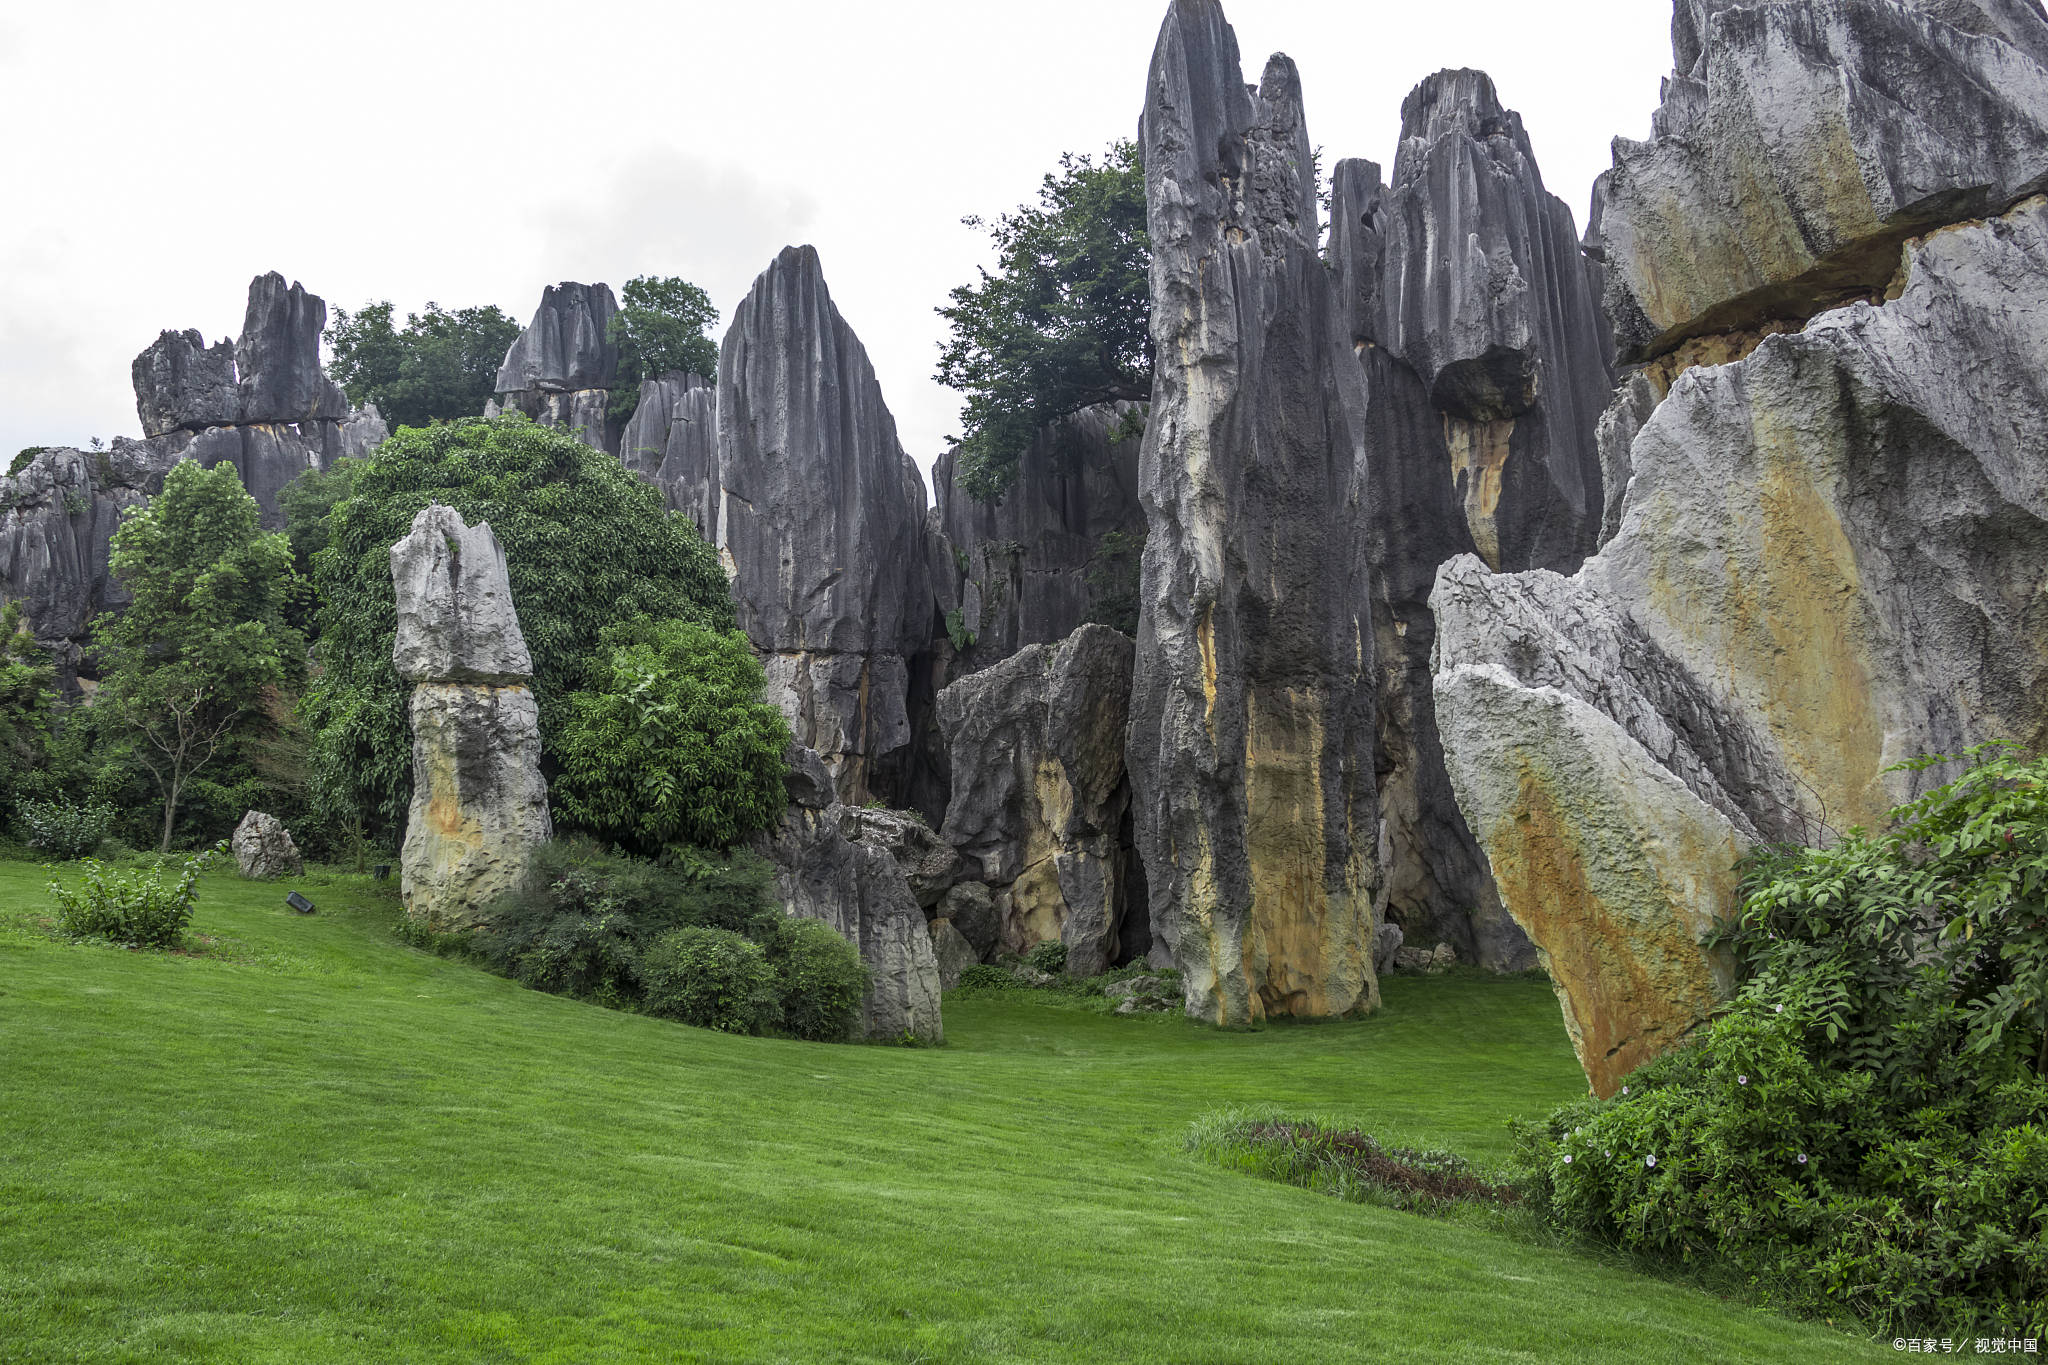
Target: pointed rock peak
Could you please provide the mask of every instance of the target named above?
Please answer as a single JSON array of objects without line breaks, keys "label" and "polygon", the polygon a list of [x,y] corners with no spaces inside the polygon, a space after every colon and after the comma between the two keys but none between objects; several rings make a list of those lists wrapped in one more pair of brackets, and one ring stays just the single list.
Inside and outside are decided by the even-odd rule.
[{"label": "pointed rock peak", "polygon": [[1469,69],[1445,69],[1420,82],[1403,101],[1401,142],[1395,162],[1395,183],[1405,183],[1419,173],[1419,164],[1430,148],[1447,137],[1460,137],[1483,143],[1502,137],[1519,152],[1540,189],[1541,183],[1532,147],[1519,114],[1503,106],[1492,80],[1485,72]]},{"label": "pointed rock peak", "polygon": [[529,326],[509,349],[495,384],[499,394],[533,391],[570,392],[611,387],[617,377],[618,349],[611,335],[611,323],[619,308],[610,285],[565,281],[547,288]]},{"label": "pointed rock peak", "polygon": [[240,420],[246,423],[297,422],[311,420],[339,421],[347,415],[347,404],[336,387],[327,379],[320,365],[320,346],[327,319],[325,301],[276,272],[269,272],[251,281],[242,333],[233,351],[240,384],[242,408]]},{"label": "pointed rock peak", "polygon": [[1152,60],[1141,140],[1147,166],[1158,164],[1167,178],[1185,183],[1205,176],[1213,183],[1219,175],[1240,179],[1243,174],[1241,139],[1252,120],[1251,95],[1245,86],[1237,41],[1218,0],[1173,0],[1161,28]]}]

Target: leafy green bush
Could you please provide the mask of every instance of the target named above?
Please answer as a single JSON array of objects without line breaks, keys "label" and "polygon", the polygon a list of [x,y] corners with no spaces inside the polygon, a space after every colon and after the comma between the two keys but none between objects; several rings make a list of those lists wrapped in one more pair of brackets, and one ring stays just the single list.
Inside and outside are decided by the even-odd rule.
[{"label": "leafy green bush", "polygon": [[823,921],[796,917],[780,923],[767,953],[775,973],[782,1029],[794,1037],[814,1041],[842,1041],[850,1036],[858,1022],[861,1004],[870,986],[870,974],[855,947]]},{"label": "leafy green bush", "polygon": [[487,926],[472,932],[468,946],[488,967],[536,989],[587,998],[616,1007],[637,1002],[642,996],[641,955],[660,934],[684,926],[709,925],[732,931],[754,931],[773,920],[767,890],[773,870],[761,859],[743,853],[724,858],[694,853],[665,865],[609,851],[589,839],[571,837],[555,841],[537,852],[530,887],[497,899],[487,910]]},{"label": "leafy green bush", "polygon": [[1852,832],[1831,849],[1768,849],[1748,868],[1741,917],[1727,937],[1744,980],[1737,1003],[1690,1047],[1638,1070],[1615,1101],[1571,1105],[1521,1133],[1530,1198],[1563,1228],[1652,1255],[1733,1266],[1802,1307],[1859,1316],[1886,1330],[1925,1327],[2048,1330],[2048,1044],[2048,763],[2001,748],[1977,751],[1965,776],[1894,812],[1886,833]]},{"label": "leafy green bush", "polygon": [[671,930],[655,940],[644,955],[641,966],[647,1013],[693,1025],[730,1033],[759,1034],[779,1021],[776,973],[759,944],[735,933],[706,926]]},{"label": "leafy green bush", "polygon": [[75,890],[53,880],[47,888],[57,904],[60,928],[78,937],[94,937],[132,946],[165,948],[175,946],[190,923],[198,879],[218,854],[225,850],[224,845],[184,859],[176,882],[164,880],[165,863],[161,858],[147,871],[125,874],[113,872],[96,859],[85,860],[83,886]]},{"label": "leafy green bush", "polygon": [[990,964],[976,964],[963,969],[958,978],[955,989],[1008,991],[1025,989],[1012,972],[1004,968]]},{"label": "leafy green bush", "polygon": [[75,859],[91,853],[107,838],[115,817],[113,807],[100,803],[77,803],[61,800],[25,801],[18,807],[17,816],[26,844],[31,848],[60,859]]},{"label": "leafy green bush", "polygon": [[772,824],[787,806],[784,754],[790,742],[790,730],[779,708],[762,700],[766,677],[747,638],[735,631],[712,631],[685,621],[652,622],[642,619],[609,629],[602,636],[607,651],[589,667],[590,686],[570,697],[570,717],[556,746],[563,772],[550,790],[559,812],[593,833],[650,854],[677,843],[726,849]]},{"label": "leafy green bush", "polygon": [[1052,975],[1058,975],[1064,972],[1068,957],[1068,946],[1057,940],[1048,940],[1035,945],[1025,954],[1024,963],[1036,970]]}]

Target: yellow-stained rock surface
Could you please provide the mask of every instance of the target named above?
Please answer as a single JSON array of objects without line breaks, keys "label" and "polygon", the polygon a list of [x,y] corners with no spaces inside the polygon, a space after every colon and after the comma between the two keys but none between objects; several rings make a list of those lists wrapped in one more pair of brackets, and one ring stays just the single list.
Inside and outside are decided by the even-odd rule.
[{"label": "yellow-stained rock surface", "polygon": [[478,924],[491,900],[520,886],[527,874],[532,851],[551,837],[552,829],[539,764],[540,742],[537,705],[528,687],[457,683],[425,683],[415,686],[410,708],[414,740],[414,792],[401,859],[401,893],[409,916],[442,930]]}]

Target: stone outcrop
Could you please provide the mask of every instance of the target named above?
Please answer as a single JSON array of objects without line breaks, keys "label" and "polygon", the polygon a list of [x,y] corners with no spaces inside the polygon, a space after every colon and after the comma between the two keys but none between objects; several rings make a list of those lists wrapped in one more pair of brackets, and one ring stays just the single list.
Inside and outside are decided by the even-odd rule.
[{"label": "stone outcrop", "polygon": [[350,411],[340,425],[337,455],[347,458],[360,458],[368,456],[391,435],[389,426],[376,405],[372,403]]},{"label": "stone outcrop", "polygon": [[1371,954],[1379,876],[1375,833],[1375,641],[1364,525],[1370,504],[1362,423],[1368,396],[1336,292],[1319,256],[1317,191],[1296,70],[1284,56],[1272,59],[1256,92],[1243,83],[1235,37],[1215,0],[1173,0],[1154,53],[1142,126],[1152,261],[1152,335],[1159,364],[1139,475],[1148,524],[1129,751],[1138,838],[1150,884],[1150,924],[1182,970],[1190,1016],[1243,1025],[1270,1014],[1336,1015],[1378,1004]]},{"label": "stone outcrop", "polygon": [[1370,557],[1377,691],[1377,776],[1379,852],[1384,876],[1377,917],[1424,941],[1450,940],[1471,960],[1493,970],[1512,971],[1534,964],[1534,950],[1500,904],[1490,871],[1456,804],[1438,742],[1430,675],[1436,626],[1427,601],[1439,563],[1477,550],[1452,473],[1446,431],[1452,421],[1436,407],[1420,374],[1373,339],[1381,328],[1381,274],[1386,258],[1380,225],[1387,220],[1378,168],[1368,161],[1340,161],[1334,176],[1329,254],[1365,385],[1370,511],[1361,529]]},{"label": "stone outcrop", "polygon": [[304,872],[301,855],[283,822],[274,816],[252,810],[245,814],[232,836],[231,849],[242,877],[251,879],[272,880],[282,876],[299,876]]},{"label": "stone outcrop", "polygon": [[[870,971],[871,987],[863,1005],[863,1030],[868,1038],[891,1042],[910,1037],[929,1044],[943,1041],[941,969],[930,927],[892,840],[899,834],[873,812],[849,807],[811,790],[812,782],[792,780],[793,800],[778,828],[757,839],[756,847],[776,868],[776,891],[788,914],[823,921],[856,947]],[[791,771],[796,778],[818,763],[817,756],[798,749],[791,754]]]},{"label": "stone outcrop", "polygon": [[591,447],[617,453],[621,434],[606,417],[612,390],[618,383],[619,352],[610,328],[619,308],[609,285],[565,282],[547,288],[532,321],[508,350],[495,382],[496,394],[485,415],[518,410],[541,425],[563,428]]},{"label": "stone outcrop", "polygon": [[1890,772],[1901,760],[1993,739],[2048,744],[2048,198],[2033,198],[2002,217],[1939,231],[1907,247],[1890,303],[1859,302],[1762,341],[1740,362],[1685,370],[1630,445],[1631,479],[1614,539],[1571,580],[1544,573],[1492,577],[1469,558],[1446,567],[1436,593],[1440,662],[1435,685],[1451,775],[1512,911],[1543,950],[1594,1089],[1607,1094],[1625,1072],[1700,1021],[1727,983],[1697,940],[1710,919],[1733,908],[1732,860],[1749,841],[1880,825],[1888,808],[1947,774]]},{"label": "stone outcrop", "polygon": [[1594,432],[1614,384],[1595,270],[1582,254],[1571,211],[1546,190],[1520,115],[1501,106],[1490,78],[1475,70],[1442,71],[1419,84],[1402,104],[1402,135],[1390,185],[1375,196],[1370,162],[1344,166],[1347,234],[1375,234],[1381,263],[1360,337],[1388,350],[1417,371],[1438,414],[1464,518],[1478,552],[1496,569],[1551,568],[1570,573],[1595,547],[1604,500]]},{"label": "stone outcrop", "polygon": [[231,463],[260,509],[264,529],[279,530],[285,524],[278,496],[287,484],[309,470],[327,468],[337,457],[364,453],[387,435],[381,416],[351,410],[341,390],[322,372],[319,347],[327,316],[324,301],[273,272],[252,280],[241,338],[207,347],[198,331],[165,332],[134,361],[131,371],[139,416],[150,451],[145,462],[165,468],[186,458],[208,467]]},{"label": "stone outcrop", "polygon": [[[952,796],[941,834],[974,867],[993,904],[996,942],[973,945],[984,956],[998,948],[1021,954],[1038,943],[1057,940],[1068,945],[1068,972],[1089,977],[1146,955],[1151,946],[1142,870],[1135,853],[1124,751],[1134,656],[1132,640],[1103,625],[1086,625],[1058,645],[1032,644],[992,667],[952,683],[938,695],[939,725],[951,752]],[[971,942],[970,925],[955,925]]]},{"label": "stone outcrop", "polygon": [[1799,322],[1853,297],[1881,298],[1892,282],[1903,240],[1939,225],[2002,212],[2048,185],[2048,29],[2038,7],[2019,0],[1679,0],[1673,26],[1676,64],[1647,142],[1616,139],[1613,168],[1599,182],[1586,247],[1607,263],[1608,309],[1626,360],[1655,358],[1687,340],[1777,318]]},{"label": "stone outcrop", "polygon": [[642,382],[638,406],[625,428],[619,447],[620,459],[630,469],[661,489],[670,508],[688,514],[708,543],[717,544],[719,511],[718,444],[716,390],[695,374],[671,373]]},{"label": "stone outcrop", "polygon": [[674,483],[673,506],[716,506],[714,539],[732,580],[740,624],[764,660],[771,695],[788,715],[798,742],[820,754],[848,803],[910,805],[936,680],[931,650],[939,625],[928,554],[923,478],[902,449],[867,353],[831,301],[814,248],[786,248],[756,281],[722,344],[716,399],[718,454],[714,489]]},{"label": "stone outcrop", "polygon": [[526,681],[533,670],[514,609],[503,552],[487,523],[469,527],[454,509],[436,504],[423,510],[390,554],[397,609],[393,662],[401,677],[415,685],[409,707],[413,734],[413,793],[401,858],[401,895],[410,917],[442,930],[479,924],[493,899],[524,884],[533,851],[553,836],[541,771],[538,707]]},{"label": "stone outcrop", "polygon": [[36,454],[13,476],[0,479],[0,604],[21,601],[30,633],[52,654],[67,687],[77,675],[92,620],[102,612],[124,606],[131,599],[109,570],[110,542],[125,510],[143,505],[162,488],[163,477],[174,460],[149,443],[118,437],[108,452],[90,452],[55,447]]},{"label": "stone outcrop", "polygon": [[1002,661],[1028,645],[1057,643],[1091,620],[1134,632],[1137,614],[1139,557],[1147,526],[1137,487],[1139,440],[1128,422],[1135,405],[1114,404],[1088,409],[1051,426],[1020,457],[1015,486],[997,502],[980,502],[956,483],[954,450],[940,455],[933,468],[934,497],[953,564],[940,566],[940,576],[959,581],[958,615],[950,623],[963,650],[955,671],[968,672]]}]

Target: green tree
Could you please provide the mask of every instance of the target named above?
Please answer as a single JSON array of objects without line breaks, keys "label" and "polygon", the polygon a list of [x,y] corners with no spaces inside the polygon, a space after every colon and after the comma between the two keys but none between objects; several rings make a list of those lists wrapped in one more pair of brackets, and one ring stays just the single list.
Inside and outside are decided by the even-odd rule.
[{"label": "green tree", "polygon": [[32,786],[32,776],[46,769],[53,724],[58,703],[50,658],[28,632],[21,603],[15,602],[0,610],[0,813],[12,808],[18,801],[42,794]]},{"label": "green tree", "polygon": [[112,539],[110,567],[134,599],[127,609],[95,623],[106,670],[96,704],[117,719],[135,760],[153,776],[164,806],[159,849],[169,852],[180,801],[196,776],[228,749],[239,727],[303,672],[304,641],[285,619],[294,576],[287,537],[260,532],[258,508],[230,464],[204,469],[189,460],[171,468],[161,494],[144,508],[130,513]]},{"label": "green tree", "polygon": [[580,687],[605,627],[637,617],[687,620],[714,630],[731,630],[736,621],[724,573],[688,518],[668,512],[660,493],[610,457],[561,432],[513,415],[401,431],[361,464],[348,496],[327,517],[327,545],[314,555],[322,670],[308,694],[304,713],[313,736],[313,799],[332,826],[383,837],[401,826],[411,796],[409,690],[390,664],[397,618],[387,554],[421,509],[436,501],[456,508],[471,523],[489,521],[505,550],[515,603],[534,664],[544,755],[558,753],[571,695]]},{"label": "green tree", "polygon": [[1089,155],[1063,154],[1058,175],[1046,174],[1035,205],[1026,203],[989,226],[976,216],[962,220],[970,227],[987,227],[998,250],[998,269],[951,291],[952,305],[937,310],[951,325],[952,337],[943,347],[936,379],[966,396],[958,469],[966,490],[980,500],[993,501],[1014,484],[1019,457],[1043,427],[1089,406],[1113,400],[1148,402],[1152,383],[1148,241],[1144,181],[1135,143],[1119,140],[1099,162]]},{"label": "green tree", "polygon": [[720,318],[708,295],[702,289],[678,277],[639,276],[629,281],[622,290],[619,311],[611,321],[611,336],[619,345],[619,377],[607,413],[614,423],[624,423],[637,405],[641,381],[671,372],[694,373],[707,380],[714,379],[719,349],[707,332]]},{"label": "green tree", "polygon": [[430,301],[424,313],[408,315],[403,329],[395,328],[391,302],[370,303],[354,314],[339,309],[325,336],[334,356],[328,369],[354,404],[374,403],[391,426],[424,426],[436,420],[451,420],[479,415],[495,392],[496,376],[508,349],[521,333],[520,326],[495,305],[447,311]]},{"label": "green tree", "polygon": [[560,738],[561,775],[551,790],[560,810],[574,825],[624,846],[652,855],[676,843],[725,850],[774,822],[786,805],[784,753],[792,738],[781,711],[760,699],[767,679],[746,638],[736,631],[715,632],[684,621],[642,621],[608,629],[602,638],[607,649],[590,668],[590,687],[570,697],[571,717]]}]

